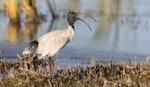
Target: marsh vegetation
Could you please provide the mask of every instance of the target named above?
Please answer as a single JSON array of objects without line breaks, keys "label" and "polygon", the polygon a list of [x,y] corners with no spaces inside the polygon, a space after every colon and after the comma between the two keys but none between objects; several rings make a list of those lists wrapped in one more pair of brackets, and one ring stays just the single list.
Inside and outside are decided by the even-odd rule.
[{"label": "marsh vegetation", "polygon": [[[1,0],[0,5],[0,71],[0,87],[150,87],[150,66],[149,62],[150,58],[148,56],[150,52],[149,47],[150,40],[146,37],[149,37],[149,28],[150,24],[149,17],[150,19],[149,10],[149,0],[141,1],[143,0],[93,0],[89,1],[85,0],[43,0]],[[97,19],[99,23],[92,22],[88,19],[84,18],[90,25],[92,29],[92,33],[87,30],[86,27],[79,23],[76,24],[78,30],[76,32],[76,36],[71,44],[66,48],[60,54],[56,60],[60,62],[52,61],[52,65],[46,60],[40,60],[36,58],[23,58],[18,55],[19,61],[17,58],[16,54],[22,55],[21,53],[26,44],[38,37],[52,30],[66,28],[67,25],[65,16],[68,11],[68,9],[88,14]],[[124,58],[124,56],[133,56],[135,52],[141,57],[131,60],[128,58]],[[84,66],[81,62],[90,62]],[[109,60],[111,56],[113,56],[113,60]],[[108,62],[99,62],[102,60]],[[86,49],[80,49],[82,48],[88,48]],[[136,59],[139,61],[137,63]],[[10,60],[14,60],[13,62]]]},{"label": "marsh vegetation", "polygon": [[[67,66],[63,68],[61,68],[61,66],[55,62],[53,62],[55,66],[48,66],[50,65],[46,61],[40,60],[37,59],[33,60],[29,58],[24,59],[14,63],[8,62],[3,59],[0,60],[0,69],[1,73],[0,78],[1,78],[0,85],[2,87],[25,87],[29,86],[36,87],[103,87],[149,87],[150,85],[150,69],[149,60],[145,61],[145,63],[141,64],[133,64],[131,60],[126,60],[126,62],[118,64],[115,64],[113,60],[107,63],[97,63],[93,57],[91,60],[91,64],[86,67],[83,67],[83,65],[79,63],[76,64],[71,66]],[[147,59],[149,58],[148,56]]]}]

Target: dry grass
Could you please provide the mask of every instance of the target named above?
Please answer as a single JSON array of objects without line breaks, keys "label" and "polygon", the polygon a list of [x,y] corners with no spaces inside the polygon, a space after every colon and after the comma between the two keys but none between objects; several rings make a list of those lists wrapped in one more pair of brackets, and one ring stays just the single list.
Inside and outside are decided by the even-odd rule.
[{"label": "dry grass", "polygon": [[79,63],[74,66],[69,66],[63,69],[61,69],[59,65],[57,63],[53,62],[50,63],[42,60],[39,60],[35,58],[26,58],[22,60],[19,60],[21,61],[15,63],[11,63],[2,58],[0,61],[0,72],[1,70],[0,79],[0,87],[103,87],[150,87],[150,66],[148,60],[143,64],[132,64],[131,62],[127,62],[123,64],[116,64],[115,65],[113,61],[111,61],[107,64],[97,64],[94,59],[92,59],[91,64],[87,67],[85,68],[80,64]]}]

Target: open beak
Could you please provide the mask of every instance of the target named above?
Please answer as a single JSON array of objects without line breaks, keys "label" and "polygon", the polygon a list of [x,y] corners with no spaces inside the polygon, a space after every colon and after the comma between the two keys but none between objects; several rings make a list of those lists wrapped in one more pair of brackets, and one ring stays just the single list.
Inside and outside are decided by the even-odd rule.
[{"label": "open beak", "polygon": [[96,22],[97,22],[97,20],[88,14],[86,14],[78,13],[78,17],[86,17],[86,16],[92,19]]},{"label": "open beak", "polygon": [[89,28],[91,32],[92,31],[91,27],[87,24],[89,23],[87,23],[82,19],[79,17],[85,17],[85,16],[89,17],[95,21],[97,22],[96,19],[95,19],[91,16],[87,14],[84,14],[78,13],[78,19],[85,23]]},{"label": "open beak", "polygon": [[81,20],[83,22],[89,27],[90,31],[92,31],[91,27],[82,19],[80,17],[79,20]]}]

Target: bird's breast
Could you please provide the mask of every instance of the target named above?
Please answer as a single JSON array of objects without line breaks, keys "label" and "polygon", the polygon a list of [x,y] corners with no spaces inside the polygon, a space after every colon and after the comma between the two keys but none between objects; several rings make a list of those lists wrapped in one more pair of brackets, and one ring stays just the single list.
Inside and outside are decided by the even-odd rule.
[{"label": "bird's breast", "polygon": [[69,26],[67,31],[68,39],[69,37],[69,42],[73,39],[75,31],[71,26]]}]

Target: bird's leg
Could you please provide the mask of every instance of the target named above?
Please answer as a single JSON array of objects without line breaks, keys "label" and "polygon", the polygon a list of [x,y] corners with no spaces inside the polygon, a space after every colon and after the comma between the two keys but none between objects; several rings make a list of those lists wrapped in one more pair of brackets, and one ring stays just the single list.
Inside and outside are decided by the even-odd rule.
[{"label": "bird's leg", "polygon": [[32,61],[35,72],[37,70],[39,65],[40,65],[40,61],[42,60],[38,59],[38,57],[37,56],[33,57],[33,61]]},{"label": "bird's leg", "polygon": [[49,67],[53,66],[53,64],[52,57],[49,57],[48,64],[49,62]]},{"label": "bird's leg", "polygon": [[49,61],[55,61],[56,58],[52,57],[49,57]]},{"label": "bird's leg", "polygon": [[48,66],[49,64],[49,70],[50,74],[53,74],[54,65],[53,61],[54,62],[52,59],[52,57],[49,57]]},{"label": "bird's leg", "polygon": [[57,69],[57,64],[55,63],[55,59],[53,57],[49,57],[49,64],[50,74],[54,75],[55,73],[56,75]]},{"label": "bird's leg", "polygon": [[52,57],[49,57],[49,61],[51,61]]}]

